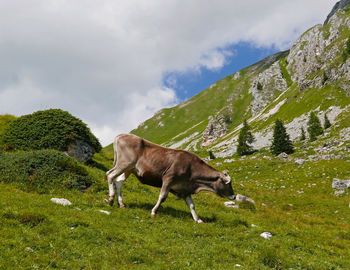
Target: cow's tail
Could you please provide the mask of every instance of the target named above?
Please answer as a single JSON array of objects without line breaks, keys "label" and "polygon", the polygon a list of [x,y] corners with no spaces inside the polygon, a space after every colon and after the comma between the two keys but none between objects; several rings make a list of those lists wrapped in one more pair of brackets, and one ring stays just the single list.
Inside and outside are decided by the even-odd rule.
[{"label": "cow's tail", "polygon": [[117,151],[116,153],[117,145],[117,138],[119,137],[116,137],[113,143],[113,147],[114,157],[113,166],[111,170],[107,172],[105,176],[104,175],[104,180],[108,181],[106,180],[108,180],[107,176],[110,171],[116,166],[117,160]]},{"label": "cow's tail", "polygon": [[117,160],[117,141],[118,137],[114,140],[113,144],[113,148],[114,156],[113,168],[115,167]]}]

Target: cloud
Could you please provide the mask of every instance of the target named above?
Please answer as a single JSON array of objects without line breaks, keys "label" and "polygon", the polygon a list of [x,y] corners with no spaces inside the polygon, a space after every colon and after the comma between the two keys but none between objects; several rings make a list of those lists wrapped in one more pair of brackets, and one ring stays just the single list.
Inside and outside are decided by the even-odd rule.
[{"label": "cloud", "polygon": [[191,1],[179,0],[118,1],[106,0],[97,1],[39,0],[0,0],[0,114],[7,113],[19,115],[47,108],[61,108],[69,111],[89,124],[104,144],[110,143],[118,132],[127,132],[161,108],[174,105],[177,101],[176,92],[162,85],[163,75],[168,72],[194,70],[204,68],[217,71],[226,64],[231,52],[224,50],[228,46],[241,41],[247,41],[258,47],[274,47],[284,49],[294,41],[300,33],[316,23],[322,22],[336,1],[320,0],[301,0],[289,1],[267,0],[216,1],[202,0]]}]

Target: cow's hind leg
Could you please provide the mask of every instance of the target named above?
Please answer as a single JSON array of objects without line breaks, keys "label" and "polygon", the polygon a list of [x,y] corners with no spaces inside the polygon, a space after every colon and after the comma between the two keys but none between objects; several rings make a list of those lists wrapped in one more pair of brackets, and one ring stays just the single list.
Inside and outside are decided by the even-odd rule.
[{"label": "cow's hind leg", "polygon": [[170,187],[168,181],[164,181],[163,179],[163,183],[158,200],[156,204],[153,208],[151,212],[151,216],[154,217],[155,217],[157,211],[162,202],[164,202],[166,199],[169,193]]},{"label": "cow's hind leg", "polygon": [[204,223],[199,217],[195,211],[195,206],[191,196],[187,196],[185,199],[186,203],[190,209],[193,219],[198,223]]},{"label": "cow's hind leg", "polygon": [[[106,177],[108,182],[109,190],[109,199],[107,200],[105,199],[104,201],[110,205],[112,206],[114,202],[115,194],[115,189],[114,184],[115,186],[114,179],[116,178],[122,174],[127,170],[129,166],[121,166],[117,164],[117,165],[106,173]],[[121,190],[121,187],[118,188],[118,186],[117,186],[117,190]],[[126,179],[125,177],[124,181]]]}]

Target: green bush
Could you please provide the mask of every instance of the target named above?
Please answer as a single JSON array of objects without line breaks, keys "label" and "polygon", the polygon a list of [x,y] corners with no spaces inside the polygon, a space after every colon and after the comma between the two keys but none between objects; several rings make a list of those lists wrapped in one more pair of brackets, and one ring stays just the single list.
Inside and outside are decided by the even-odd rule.
[{"label": "green bush", "polygon": [[41,193],[49,192],[58,189],[66,188],[73,189],[83,190],[90,186],[95,180],[88,172],[84,166],[74,159],[61,152],[54,150],[38,150],[34,151],[0,154],[0,182],[9,183],[14,183],[22,189],[31,191],[32,190]]},{"label": "green bush", "polygon": [[254,151],[252,146],[251,145],[254,141],[255,139],[250,130],[250,126],[248,124],[246,120],[244,120],[242,129],[241,129],[238,140],[237,153],[237,154],[241,156],[246,155],[252,154]]},{"label": "green bush", "polygon": [[77,118],[65,111],[58,109],[49,109],[51,110],[39,111],[32,114],[22,116],[13,121],[5,129],[2,140],[6,151],[21,150],[57,149],[55,150],[65,151],[70,143],[74,143],[76,140],[80,140],[84,141],[93,147],[96,152],[100,151],[102,147],[98,140],[91,132],[87,125]]},{"label": "green bush", "polygon": [[270,149],[273,154],[278,155],[283,152],[290,154],[294,152],[293,144],[292,143],[289,137],[289,134],[287,133],[282,121],[278,119],[275,122],[275,126],[273,134],[273,141],[271,146]]},{"label": "green bush", "polygon": [[3,152],[5,149],[3,141],[3,134],[6,128],[10,123],[16,119],[16,117],[11,115],[0,115],[0,152]]},{"label": "green bush", "polygon": [[309,117],[308,124],[307,122],[308,128],[307,128],[309,135],[310,142],[311,141],[315,141],[319,135],[323,134],[323,129],[320,121],[316,114],[313,112],[311,112]]}]

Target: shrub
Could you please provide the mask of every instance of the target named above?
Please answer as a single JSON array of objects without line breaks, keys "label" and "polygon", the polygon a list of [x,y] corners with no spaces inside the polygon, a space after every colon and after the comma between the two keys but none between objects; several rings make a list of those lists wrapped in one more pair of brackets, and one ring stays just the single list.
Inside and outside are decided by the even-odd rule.
[{"label": "shrub", "polygon": [[257,88],[258,90],[262,90],[263,89],[263,85],[259,82],[257,84]]},{"label": "shrub", "polygon": [[32,114],[22,116],[11,122],[9,126],[5,130],[3,136],[3,141],[5,150],[27,150],[54,149],[62,151],[67,150],[68,145],[78,140],[84,141],[93,147],[96,152],[99,152],[102,148],[98,140],[91,132],[87,125],[77,118],[65,111],[58,109],[49,109],[51,110],[39,111]]},{"label": "shrub", "polygon": [[304,141],[306,138],[305,131],[303,127],[301,129],[301,134],[300,141]]},{"label": "shrub", "polygon": [[16,119],[16,117],[11,115],[0,115],[0,152],[4,151],[3,138],[3,134],[7,126],[9,126],[10,123]]},{"label": "shrub", "polygon": [[86,168],[73,158],[70,157],[63,153],[56,150],[39,150],[35,151],[0,154],[0,182],[11,183],[16,183],[16,185],[25,190],[33,190],[41,193],[45,192],[49,192],[52,190],[65,188],[83,190],[90,186],[95,181],[93,177],[90,176]]},{"label": "shrub", "polygon": [[324,128],[325,130],[329,128],[330,126],[331,128],[331,124],[327,116],[327,114],[325,114],[324,117]]},{"label": "shrub", "polygon": [[323,129],[320,121],[316,114],[313,112],[311,112],[309,117],[308,126],[307,131],[308,129],[309,137],[310,141],[315,141],[317,138],[317,136],[323,134]]},{"label": "shrub", "polygon": [[238,140],[237,153],[237,154],[241,156],[250,154],[254,152],[251,145],[250,145],[254,140],[254,138],[250,130],[250,128],[246,120],[244,120],[242,129],[241,129]]},{"label": "shrub", "polygon": [[277,155],[283,152],[289,154],[294,152],[293,145],[285,128],[281,120],[277,119],[275,122],[275,126],[273,136],[273,141],[270,149],[273,154]]}]

